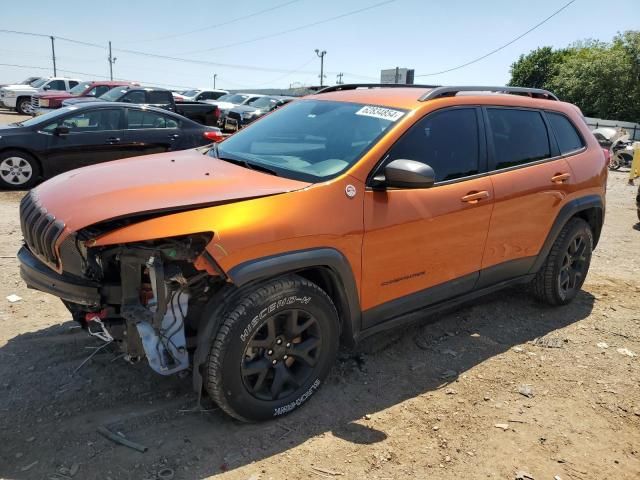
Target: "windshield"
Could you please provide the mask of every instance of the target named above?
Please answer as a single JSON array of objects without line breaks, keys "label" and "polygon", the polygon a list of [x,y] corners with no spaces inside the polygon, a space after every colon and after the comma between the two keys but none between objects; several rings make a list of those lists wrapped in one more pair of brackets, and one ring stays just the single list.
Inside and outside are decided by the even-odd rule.
[{"label": "windshield", "polygon": [[261,109],[269,109],[277,104],[277,99],[269,97],[260,97],[250,102],[249,101],[247,105]]},{"label": "windshield", "polygon": [[82,82],[77,85],[68,92],[72,95],[77,96],[83,93],[92,83],[93,82]]},{"label": "windshield", "polygon": [[119,87],[115,87],[105,93],[99,97],[97,97],[101,99],[99,100],[111,101],[115,101],[120,98],[123,94],[127,92],[128,90],[127,88]]},{"label": "windshield", "polygon": [[341,102],[314,100],[300,100],[289,104],[228,138],[209,151],[209,155],[248,164],[249,168],[253,165],[272,170],[283,177],[312,182],[324,181],[336,176],[357,162],[363,154],[405,114],[403,110]]},{"label": "windshield", "polygon": [[199,90],[189,90],[182,92],[181,95],[188,97],[192,97],[196,96],[199,92]]},{"label": "windshield", "polygon": [[45,84],[47,81],[47,79],[45,78],[40,78],[31,83],[30,85],[35,88],[38,88]]},{"label": "windshield", "polygon": [[47,113],[27,120],[22,122],[18,122],[17,125],[29,127],[30,126],[36,126],[47,122],[53,119],[77,109],[79,107],[72,106],[57,109]]},{"label": "windshield", "polygon": [[39,77],[29,77],[28,79],[22,82],[22,84],[27,84],[33,87],[35,84],[37,82],[42,79]]}]

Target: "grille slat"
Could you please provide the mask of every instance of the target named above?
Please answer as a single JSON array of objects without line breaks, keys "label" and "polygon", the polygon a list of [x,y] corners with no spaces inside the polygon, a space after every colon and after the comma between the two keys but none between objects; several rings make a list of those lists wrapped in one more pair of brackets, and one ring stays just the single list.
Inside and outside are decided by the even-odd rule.
[{"label": "grille slat", "polygon": [[55,244],[58,238],[64,229],[65,225],[62,221],[58,220],[41,205],[37,198],[36,193],[30,192],[22,199],[20,207],[20,214],[21,226],[24,239],[29,249],[52,267],[57,267],[58,259],[55,249]]}]

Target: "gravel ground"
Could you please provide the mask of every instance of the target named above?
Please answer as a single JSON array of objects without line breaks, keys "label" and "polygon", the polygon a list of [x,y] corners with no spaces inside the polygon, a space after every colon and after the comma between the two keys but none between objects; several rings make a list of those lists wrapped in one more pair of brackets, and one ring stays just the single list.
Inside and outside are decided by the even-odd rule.
[{"label": "gravel ground", "polygon": [[[21,242],[17,206],[24,192],[0,192],[0,479],[196,479],[211,478],[252,480],[312,478],[379,479],[436,478],[448,479],[493,478],[514,479],[525,472],[533,479],[640,479],[640,281],[640,234],[634,205],[635,189],[626,185],[626,173],[614,171],[609,180],[606,223],[584,290],[570,306],[553,309],[538,305],[521,289],[510,289],[414,327],[370,339],[355,352],[343,352],[327,383],[304,408],[278,421],[246,426],[230,419],[210,404],[207,411],[196,411],[197,400],[188,378],[165,378],[154,374],[144,365],[130,366],[105,349],[74,374],[75,370],[100,343],[76,327],[58,299],[23,287],[14,255]],[[117,445],[96,433],[102,425],[148,447],[145,454]],[[14,293],[23,299],[11,304],[4,298]],[[0,123],[17,120],[16,116],[0,115]]]}]

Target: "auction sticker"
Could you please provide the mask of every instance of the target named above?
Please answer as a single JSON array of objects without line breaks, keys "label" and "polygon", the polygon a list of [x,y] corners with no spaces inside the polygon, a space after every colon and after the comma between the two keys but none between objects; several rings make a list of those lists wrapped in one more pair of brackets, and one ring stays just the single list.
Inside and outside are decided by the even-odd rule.
[{"label": "auction sticker", "polygon": [[377,118],[394,122],[401,118],[404,114],[404,112],[388,108],[368,105],[363,107],[354,114],[358,115],[367,116]]}]

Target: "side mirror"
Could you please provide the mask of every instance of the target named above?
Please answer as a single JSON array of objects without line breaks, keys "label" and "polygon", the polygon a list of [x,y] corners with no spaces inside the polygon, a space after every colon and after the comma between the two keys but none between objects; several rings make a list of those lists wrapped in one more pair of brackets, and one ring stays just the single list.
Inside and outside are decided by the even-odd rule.
[{"label": "side mirror", "polygon": [[51,89],[51,85],[46,85],[42,88],[45,90],[49,90]]},{"label": "side mirror", "polygon": [[424,163],[413,160],[405,159],[396,159],[387,164],[384,170],[384,174],[374,177],[374,187],[419,188],[427,188],[432,186],[435,182],[435,172],[430,166]]},{"label": "side mirror", "polygon": [[54,134],[57,136],[65,136],[69,134],[71,132],[70,131],[69,127],[65,126],[59,126],[54,129]]}]

